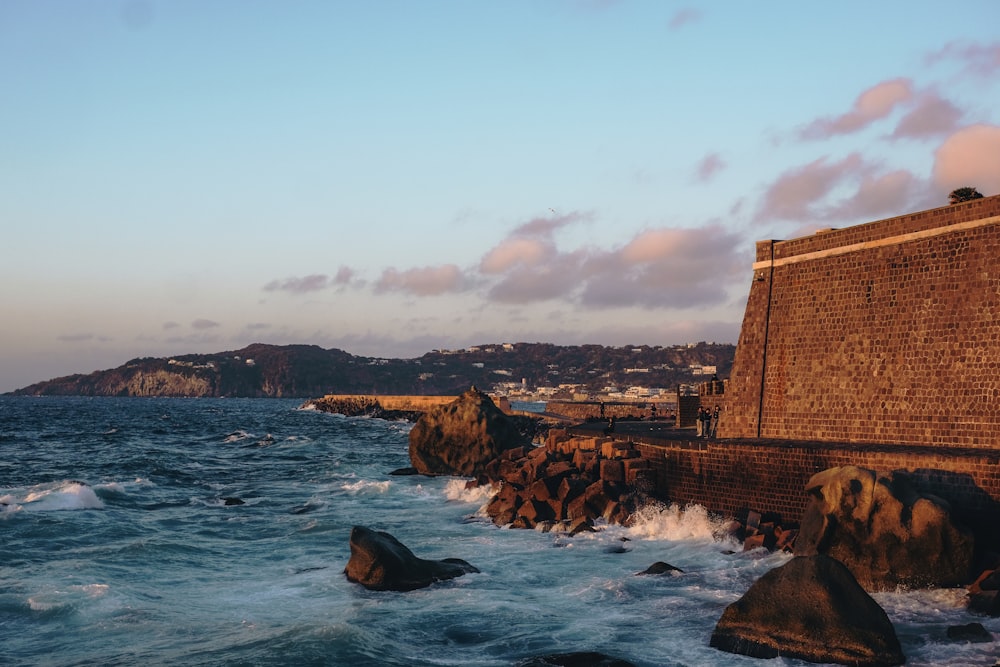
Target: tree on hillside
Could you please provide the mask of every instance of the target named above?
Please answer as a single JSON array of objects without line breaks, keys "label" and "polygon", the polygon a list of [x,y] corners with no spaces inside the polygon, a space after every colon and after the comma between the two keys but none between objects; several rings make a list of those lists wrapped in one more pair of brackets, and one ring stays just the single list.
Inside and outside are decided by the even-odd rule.
[{"label": "tree on hillside", "polygon": [[949,195],[949,204],[955,204],[981,198],[984,196],[974,187],[962,187],[952,191]]}]

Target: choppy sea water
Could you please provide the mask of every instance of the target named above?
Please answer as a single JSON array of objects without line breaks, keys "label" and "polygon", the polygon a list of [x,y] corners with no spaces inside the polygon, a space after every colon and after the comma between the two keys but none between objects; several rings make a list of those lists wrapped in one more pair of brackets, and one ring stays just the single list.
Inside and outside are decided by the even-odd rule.
[{"label": "choppy sea water", "polygon": [[[534,656],[575,651],[599,651],[643,666],[796,665],[794,660],[761,661],[719,652],[707,646],[717,618],[764,572],[786,561],[786,555],[749,552],[716,536],[718,527],[702,508],[651,507],[633,528],[614,527],[575,537],[497,528],[482,516],[483,492],[465,492],[463,479],[387,476],[388,471],[406,466],[409,424],[301,410],[299,400],[50,398],[0,397],[0,665],[296,665],[503,666]],[[1000,637],[1000,619],[975,618],[964,611],[962,589],[877,594],[894,624],[910,665],[992,665],[1000,655],[1000,643],[958,644],[946,640],[946,626],[978,621]],[[411,593],[370,592],[344,579],[350,529],[357,524],[390,532],[422,558],[463,558],[482,571]],[[634,576],[658,560],[685,570],[674,576]]]}]

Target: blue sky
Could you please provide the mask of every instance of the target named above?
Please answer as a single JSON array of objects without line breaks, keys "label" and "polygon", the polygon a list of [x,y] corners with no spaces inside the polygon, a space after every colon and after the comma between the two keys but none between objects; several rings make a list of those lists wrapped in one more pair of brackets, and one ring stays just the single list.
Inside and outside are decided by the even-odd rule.
[{"label": "blue sky", "polygon": [[269,2],[217,0],[0,0],[0,218],[5,235],[0,251],[0,392],[52,377],[116,366],[134,357],[232,350],[253,342],[318,344],[362,355],[401,357],[481,343],[528,342],[667,345],[701,340],[735,343],[745,305],[755,240],[795,236],[943,205],[951,189],[971,184],[987,195],[1000,193],[1000,2],[977,2],[697,3],[625,0]]}]

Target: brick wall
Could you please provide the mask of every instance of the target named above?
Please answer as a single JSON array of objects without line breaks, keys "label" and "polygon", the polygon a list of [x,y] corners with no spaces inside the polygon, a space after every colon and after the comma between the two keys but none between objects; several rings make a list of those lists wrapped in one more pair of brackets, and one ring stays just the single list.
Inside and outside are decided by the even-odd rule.
[{"label": "brick wall", "polygon": [[857,445],[834,446],[826,443],[679,441],[671,444],[636,443],[640,456],[650,462],[659,496],[680,504],[696,503],[725,516],[744,517],[747,510],[779,513],[785,522],[799,522],[806,505],[805,486],[813,474],[831,467],[853,465],[870,469],[882,474],[894,471],[907,471],[917,490],[942,497],[951,504],[953,518],[975,530],[980,546],[1000,549],[1000,533],[996,530],[1000,517],[1000,452],[975,449]]},{"label": "brick wall", "polygon": [[1000,195],[788,241],[759,241],[747,307],[732,372],[726,388],[726,409],[717,431],[721,438],[755,438],[992,449],[1000,445],[1000,244]]}]

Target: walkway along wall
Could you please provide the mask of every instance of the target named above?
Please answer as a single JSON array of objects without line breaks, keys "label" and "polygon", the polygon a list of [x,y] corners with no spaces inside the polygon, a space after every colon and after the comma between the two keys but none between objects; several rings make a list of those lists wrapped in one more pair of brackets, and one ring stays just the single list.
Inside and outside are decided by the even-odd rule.
[{"label": "walkway along wall", "polygon": [[893,446],[924,445],[996,450],[1000,440],[1000,196],[995,196],[792,240],[759,242],[746,312],[730,378],[726,387],[726,408],[718,429],[719,438],[756,438],[839,443],[876,443]]}]

